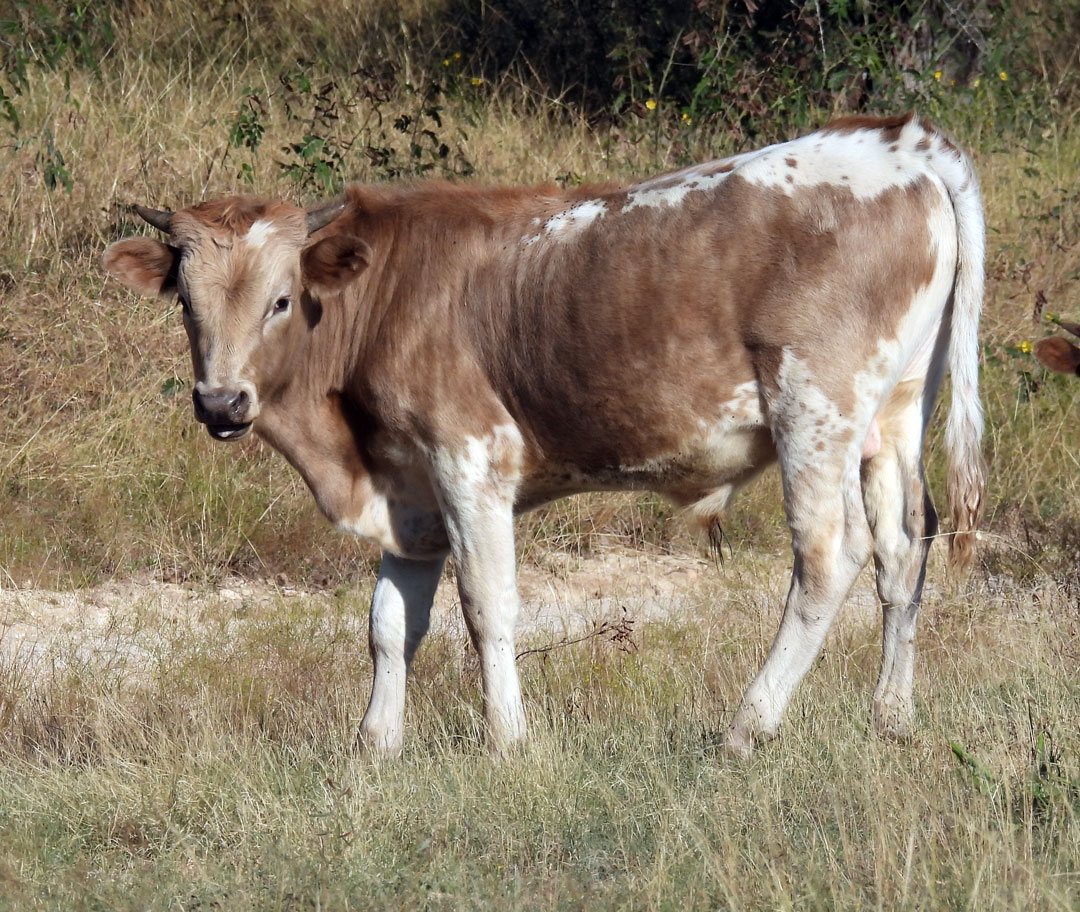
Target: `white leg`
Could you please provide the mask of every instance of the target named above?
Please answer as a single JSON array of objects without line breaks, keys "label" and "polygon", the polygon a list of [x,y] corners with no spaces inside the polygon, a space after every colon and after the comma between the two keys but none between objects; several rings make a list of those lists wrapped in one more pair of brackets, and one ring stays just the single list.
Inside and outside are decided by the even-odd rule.
[{"label": "white leg", "polygon": [[[725,749],[738,756],[748,757],[755,743],[774,737],[793,692],[818,655],[833,620],[869,554],[869,539],[858,483],[857,455],[849,455],[843,473],[806,469],[794,480],[785,479],[785,498],[795,557],[791,586],[777,636],[762,667],[743,698],[725,738]],[[827,468],[828,456],[821,461]]]},{"label": "white leg", "polygon": [[491,748],[497,753],[503,752],[525,736],[527,728],[516,664],[515,631],[519,609],[515,575],[515,560],[512,511],[508,506],[497,508],[492,507],[473,515],[459,542],[452,531],[452,544],[464,617],[481,663],[484,715]]},{"label": "white leg", "polygon": [[915,654],[915,632],[930,544],[937,529],[937,516],[925,490],[921,462],[923,423],[921,403],[914,401],[884,424],[882,451],[863,466],[863,496],[873,537],[877,588],[883,611],[882,665],[870,712],[877,732],[887,737],[904,738],[910,735],[914,713],[912,697]]},{"label": "white leg", "polygon": [[420,561],[409,560],[384,552],[371,605],[369,633],[369,646],[373,661],[373,683],[369,703],[360,727],[360,740],[365,749],[378,756],[398,756],[402,748],[407,673],[418,646],[429,627],[431,605],[446,558]]},{"label": "white leg", "polygon": [[515,632],[519,609],[514,543],[513,506],[522,441],[514,425],[501,425],[486,439],[469,438],[461,451],[442,451],[437,459],[443,511],[458,579],[464,618],[481,662],[484,716],[491,749],[500,754],[525,736],[527,728],[516,665]]}]

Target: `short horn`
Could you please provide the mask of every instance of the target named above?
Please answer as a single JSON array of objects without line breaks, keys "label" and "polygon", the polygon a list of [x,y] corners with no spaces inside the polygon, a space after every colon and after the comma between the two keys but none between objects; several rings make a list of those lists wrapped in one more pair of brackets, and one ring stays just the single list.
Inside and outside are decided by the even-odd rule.
[{"label": "short horn", "polygon": [[1077,337],[1080,338],[1080,324],[1062,320],[1058,320],[1057,324],[1068,332]]},{"label": "short horn", "polygon": [[328,225],[342,214],[346,206],[345,200],[338,200],[307,211],[306,216],[306,228],[309,235]]},{"label": "short horn", "polygon": [[154,209],[136,204],[133,208],[141,218],[154,227],[167,234],[170,233],[170,222],[174,213],[173,212]]}]

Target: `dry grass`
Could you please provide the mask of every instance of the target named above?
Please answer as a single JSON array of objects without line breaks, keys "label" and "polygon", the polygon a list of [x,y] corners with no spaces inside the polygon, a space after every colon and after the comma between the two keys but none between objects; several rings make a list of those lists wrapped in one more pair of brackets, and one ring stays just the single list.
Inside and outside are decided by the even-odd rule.
[{"label": "dry grass", "polygon": [[89,653],[79,638],[56,642],[50,661],[4,662],[4,734],[0,748],[0,877],[11,908],[657,908],[1074,908],[1080,883],[1080,777],[1075,750],[1080,711],[1075,675],[1078,626],[1075,591],[977,586],[952,600],[935,599],[922,628],[920,732],[909,746],[882,743],[866,729],[867,700],[879,659],[873,618],[854,617],[841,625],[790,712],[783,738],[747,764],[733,764],[714,752],[728,712],[759,660],[776,613],[777,566],[747,559],[723,581],[696,590],[690,615],[636,626],[632,648],[600,638],[521,661],[534,735],[523,753],[504,762],[486,760],[479,742],[475,661],[459,633],[438,633],[421,653],[410,694],[408,745],[402,762],[373,767],[351,751],[370,666],[357,658],[363,591],[335,598],[283,597],[260,606],[207,602],[186,622],[148,602],[114,614],[114,626]]},{"label": "dry grass", "polygon": [[[182,384],[191,377],[180,319],[166,303],[137,300],[106,281],[97,263],[106,242],[135,230],[123,206],[134,201],[168,206],[248,188],[238,175],[246,163],[260,193],[313,198],[277,165],[305,128],[281,114],[279,74],[301,56],[321,59],[314,77],[338,79],[345,105],[328,136],[372,135],[377,117],[417,112],[417,98],[398,85],[378,104],[360,93],[367,77],[345,78],[356,63],[419,74],[427,47],[400,37],[434,7],[296,1],[267,5],[241,1],[203,6],[204,22],[174,3],[117,5],[117,42],[97,74],[31,71],[20,142],[0,155],[0,585],[77,586],[134,574],[190,582],[200,594],[186,614],[165,613],[150,595],[117,612],[94,639],[61,638],[46,662],[0,639],[0,908],[800,908],[1078,908],[1080,809],[1077,561],[1080,548],[1078,385],[1038,369],[1021,344],[1047,331],[1030,323],[1038,291],[1050,312],[1080,317],[1080,228],[1075,187],[1080,155],[1075,111],[1042,136],[1006,138],[992,128],[995,111],[959,112],[946,125],[976,152],[990,225],[984,373],[992,493],[981,561],[970,589],[930,598],[921,632],[920,733],[910,746],[883,745],[864,726],[878,652],[874,627],[854,622],[839,630],[790,712],[782,740],[742,766],[715,755],[718,734],[774,631],[783,581],[749,549],[782,554],[785,544],[776,475],[767,475],[739,499],[726,529],[737,553],[717,582],[695,592],[692,614],[638,625],[631,653],[601,638],[521,662],[535,737],[520,757],[494,764],[478,748],[475,663],[460,637],[442,632],[420,654],[411,692],[406,760],[374,768],[351,753],[371,671],[361,646],[375,552],[328,529],[287,464],[252,443],[216,446],[193,423]],[[443,100],[441,135],[488,181],[584,180],[643,173],[728,151],[726,138],[692,128],[671,139],[643,123],[606,130],[512,80],[472,88],[465,61],[458,88]],[[636,496],[567,500],[521,521],[522,560],[543,567],[553,554],[632,546],[684,554],[700,547],[658,500]],[[210,586],[230,574],[291,580],[338,590],[238,607],[210,597]],[[270,106],[259,151],[229,145],[229,132],[251,88]],[[49,129],[74,179],[71,195],[46,190],[39,158]],[[359,180],[385,175],[370,158],[352,154],[348,166]],[[930,446],[931,486],[942,499],[939,436]]]}]

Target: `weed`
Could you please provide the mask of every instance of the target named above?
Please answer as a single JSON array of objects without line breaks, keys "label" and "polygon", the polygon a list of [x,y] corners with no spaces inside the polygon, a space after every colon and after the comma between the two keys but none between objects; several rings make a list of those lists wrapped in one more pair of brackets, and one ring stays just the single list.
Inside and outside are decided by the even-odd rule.
[{"label": "weed", "polygon": [[290,135],[300,135],[279,147],[283,157],[275,160],[277,167],[299,193],[335,194],[347,180],[359,171],[368,170],[376,180],[435,174],[442,176],[466,176],[474,172],[460,145],[468,136],[460,129],[448,132],[444,126],[440,101],[447,92],[439,80],[425,78],[420,88],[404,82],[400,96],[390,95],[387,74],[374,80],[368,71],[357,71],[347,77],[314,81],[312,61],[300,60],[295,67],[278,74],[279,89],[265,94],[245,88],[238,112],[230,127],[225,157],[230,149],[248,149],[248,161],[242,162],[236,178],[246,184],[255,183],[255,162],[265,134],[275,118],[279,118]]}]

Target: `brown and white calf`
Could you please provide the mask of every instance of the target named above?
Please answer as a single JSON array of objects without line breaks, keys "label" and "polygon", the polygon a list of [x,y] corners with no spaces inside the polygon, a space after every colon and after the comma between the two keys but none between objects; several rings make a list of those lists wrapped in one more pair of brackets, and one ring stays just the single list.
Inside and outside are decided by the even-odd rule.
[{"label": "brown and white calf", "polygon": [[984,491],[976,335],[983,291],[984,228],[977,179],[967,158],[932,126],[909,115],[888,119],[848,119],[797,140],[622,186],[487,188],[427,182],[405,187],[349,187],[343,201],[306,212],[285,203],[233,197],[170,212],[139,210],[169,241],[138,238],[113,243],[104,256],[107,270],[137,292],[179,296],[194,359],[194,413],[216,439],[233,439],[253,430],[297,468],[332,523],[380,543],[384,554],[371,607],[372,694],[361,727],[362,743],[383,754],[401,750],[407,668],[424,633],[445,557],[454,557],[464,617],[481,660],[485,721],[496,750],[524,737],[526,725],[515,662],[514,514],[583,490],[648,489],[663,493],[708,524],[725,508],[737,487],[778,459],[795,560],[788,600],[773,647],[731,722],[726,745],[739,754],[776,732],[793,691],[812,663],[857,573],[873,555],[883,613],[883,659],[871,715],[882,734],[904,735],[911,724],[915,629],[927,554],[938,520],[924,488],[921,447],[943,371],[952,372],[952,401],[946,433],[952,556],[968,561]]}]

